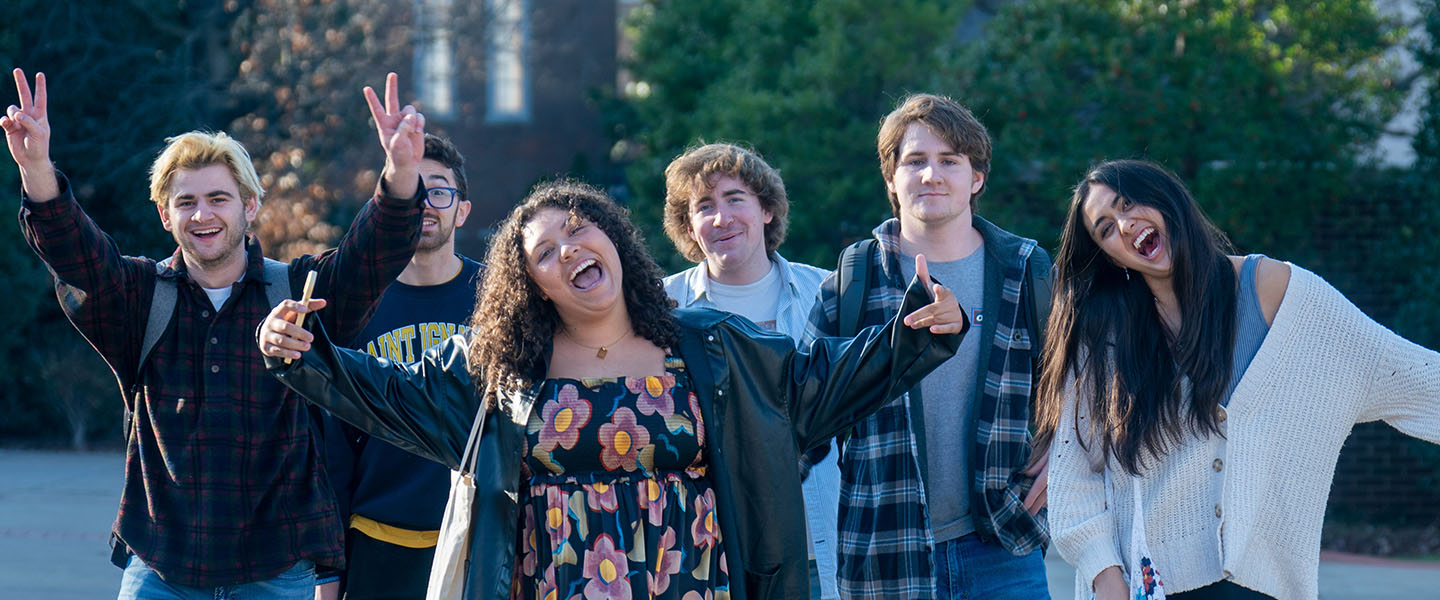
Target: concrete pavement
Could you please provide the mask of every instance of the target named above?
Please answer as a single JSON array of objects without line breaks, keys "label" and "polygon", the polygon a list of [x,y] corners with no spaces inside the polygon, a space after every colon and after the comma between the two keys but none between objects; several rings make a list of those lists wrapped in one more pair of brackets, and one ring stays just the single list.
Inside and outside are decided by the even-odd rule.
[{"label": "concrete pavement", "polygon": [[[118,504],[123,477],[124,459],[122,453],[82,453],[8,450],[0,449],[0,599],[85,600],[115,597],[122,571],[109,563],[108,533]],[[1320,600],[1362,600],[1398,598],[1440,598],[1440,564],[1415,564],[1326,554],[1319,567]],[[1073,569],[1052,552],[1046,562],[1052,597],[1058,600],[1074,598]]]}]

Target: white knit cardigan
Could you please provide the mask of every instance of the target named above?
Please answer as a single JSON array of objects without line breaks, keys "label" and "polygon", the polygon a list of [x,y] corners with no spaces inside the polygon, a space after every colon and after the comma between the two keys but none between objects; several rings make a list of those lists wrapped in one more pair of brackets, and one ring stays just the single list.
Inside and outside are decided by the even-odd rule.
[{"label": "white knit cardigan", "polygon": [[[1142,507],[1148,547],[1168,594],[1190,590],[1224,579],[1282,600],[1317,598],[1317,572],[1323,515],[1339,451],[1355,423],[1382,420],[1412,436],[1440,443],[1440,354],[1411,343],[1370,319],[1319,276],[1291,264],[1289,284],[1270,331],[1221,414],[1223,436],[1190,436],[1142,474]],[[1074,418],[1089,418],[1071,390],[1051,452],[1049,482],[1049,521],[1055,548],[1077,569],[1076,599],[1089,600],[1094,577],[1106,567],[1126,564],[1133,507],[1130,493],[1114,493],[1114,506],[1107,506],[1097,442],[1082,449]],[[1109,464],[1118,492],[1127,489],[1128,479],[1112,459]]]}]

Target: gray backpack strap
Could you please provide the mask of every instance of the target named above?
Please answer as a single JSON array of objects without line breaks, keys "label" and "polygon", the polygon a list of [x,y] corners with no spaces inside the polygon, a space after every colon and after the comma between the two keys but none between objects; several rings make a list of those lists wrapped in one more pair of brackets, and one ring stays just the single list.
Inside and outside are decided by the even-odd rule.
[{"label": "gray backpack strap", "polygon": [[139,382],[139,373],[159,339],[166,329],[173,315],[177,300],[177,285],[173,279],[158,277],[171,263],[171,257],[155,263],[157,275],[146,328],[139,357],[136,364],[135,383]]},{"label": "gray backpack strap", "polygon": [[291,284],[288,263],[264,258],[264,274],[267,285],[266,289],[267,299],[271,308],[275,307],[285,300],[291,298]]}]

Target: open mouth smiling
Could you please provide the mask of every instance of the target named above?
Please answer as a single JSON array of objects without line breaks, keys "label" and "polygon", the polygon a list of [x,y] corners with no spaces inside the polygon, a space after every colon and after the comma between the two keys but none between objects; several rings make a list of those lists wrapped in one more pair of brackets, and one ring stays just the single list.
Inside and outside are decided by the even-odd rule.
[{"label": "open mouth smiling", "polygon": [[1140,233],[1132,242],[1132,247],[1144,258],[1151,259],[1158,255],[1160,249],[1160,245],[1156,229],[1153,227],[1149,227]]},{"label": "open mouth smiling", "polygon": [[191,235],[204,239],[209,239],[217,235],[221,232],[221,228],[217,227],[208,227],[210,228],[195,229],[190,231]]},{"label": "open mouth smiling", "polygon": [[576,288],[585,291],[593,288],[600,282],[603,277],[604,273],[602,268],[596,259],[590,258],[584,260],[579,263],[571,270],[569,278],[569,283]]}]

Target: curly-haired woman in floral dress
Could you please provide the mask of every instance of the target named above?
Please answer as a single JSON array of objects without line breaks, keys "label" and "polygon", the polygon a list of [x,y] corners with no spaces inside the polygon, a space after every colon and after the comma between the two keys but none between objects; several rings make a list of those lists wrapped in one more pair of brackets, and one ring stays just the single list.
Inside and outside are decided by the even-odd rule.
[{"label": "curly-haired woman in floral dress", "polygon": [[950,291],[929,281],[922,258],[897,320],[862,331],[854,340],[827,338],[798,351],[789,339],[730,314],[704,309],[674,309],[661,284],[662,275],[621,207],[593,187],[565,182],[541,186],[513,211],[491,243],[486,276],[469,339],[454,337],[408,368],[332,346],[320,329],[312,333],[292,324],[294,315],[323,308],[323,300],[282,303],[261,326],[259,344],[276,376],[307,398],[377,437],[456,468],[478,411],[484,420],[477,465],[466,598],[670,598],[688,600],[807,597],[810,584],[798,455],[827,441],[915,383],[954,352],[968,323]]}]

